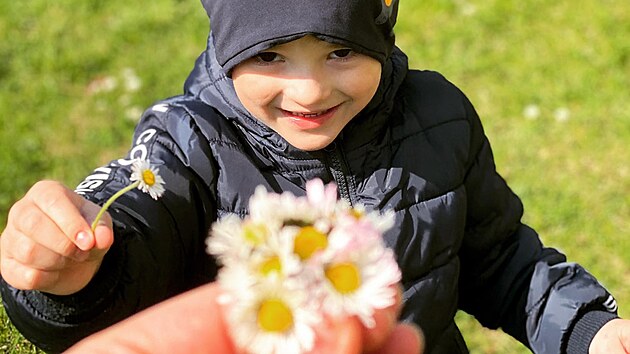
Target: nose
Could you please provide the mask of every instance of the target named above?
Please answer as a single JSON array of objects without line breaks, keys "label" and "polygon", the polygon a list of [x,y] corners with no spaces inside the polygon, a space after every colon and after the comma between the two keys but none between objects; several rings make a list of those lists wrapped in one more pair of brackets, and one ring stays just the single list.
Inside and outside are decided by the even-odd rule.
[{"label": "nose", "polygon": [[299,75],[295,75],[287,81],[287,85],[284,91],[286,98],[306,109],[312,108],[313,110],[327,108],[322,106],[332,94],[333,86],[329,77],[324,71],[311,68],[307,70],[301,70]]}]

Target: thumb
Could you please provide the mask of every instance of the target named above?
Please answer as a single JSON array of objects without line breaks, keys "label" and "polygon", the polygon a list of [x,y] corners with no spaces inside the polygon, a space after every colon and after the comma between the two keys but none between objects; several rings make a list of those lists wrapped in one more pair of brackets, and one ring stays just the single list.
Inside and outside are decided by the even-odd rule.
[{"label": "thumb", "polygon": [[[113,223],[110,214],[106,211],[99,220],[96,227],[93,232],[93,248],[97,250],[108,250],[114,242]],[[80,211],[83,216],[91,225],[96,218],[102,207],[87,200],[81,207]]]},{"label": "thumb", "polygon": [[114,242],[114,235],[112,223],[109,214],[103,216],[104,219],[106,216],[109,222],[104,224],[102,221],[96,226],[94,233],[94,248],[100,250],[108,250]]}]

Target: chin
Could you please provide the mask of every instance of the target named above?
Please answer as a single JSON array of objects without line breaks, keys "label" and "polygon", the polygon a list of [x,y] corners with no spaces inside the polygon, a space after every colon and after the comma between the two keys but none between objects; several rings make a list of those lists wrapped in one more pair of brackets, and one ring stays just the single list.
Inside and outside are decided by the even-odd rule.
[{"label": "chin", "polygon": [[308,151],[314,151],[324,149],[332,143],[334,139],[327,138],[325,139],[309,139],[309,141],[300,140],[296,141],[287,141],[293,146],[301,150]]}]

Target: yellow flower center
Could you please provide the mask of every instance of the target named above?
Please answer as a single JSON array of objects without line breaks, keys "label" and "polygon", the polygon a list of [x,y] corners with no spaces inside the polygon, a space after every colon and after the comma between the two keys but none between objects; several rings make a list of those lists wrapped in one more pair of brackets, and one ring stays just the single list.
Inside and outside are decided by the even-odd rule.
[{"label": "yellow flower center", "polygon": [[327,247],[328,243],[327,235],[319,231],[314,226],[307,226],[300,229],[294,240],[294,253],[298,255],[302,261],[311,257],[316,251],[324,249]]},{"label": "yellow flower center", "polygon": [[144,183],[149,186],[153,186],[154,185],[156,180],[155,175],[150,169],[145,169],[147,170],[142,171],[142,178]]},{"label": "yellow flower center", "polygon": [[280,260],[280,258],[276,255],[268,258],[261,263],[260,268],[260,272],[264,275],[268,275],[272,273],[273,272],[280,272],[282,268]]},{"label": "yellow flower center", "polygon": [[267,229],[264,224],[259,224],[250,222],[245,224],[243,228],[244,237],[246,241],[253,245],[258,245],[262,243],[266,238],[268,233]]},{"label": "yellow flower center", "polygon": [[347,294],[355,291],[361,286],[361,276],[358,268],[353,263],[345,262],[343,263],[339,263],[328,266],[325,270],[325,275],[337,291],[342,294]]},{"label": "yellow flower center", "polygon": [[260,328],[268,332],[284,332],[293,326],[293,315],[291,310],[285,303],[278,299],[268,299],[263,301],[258,310],[257,322]]},{"label": "yellow flower center", "polygon": [[364,215],[365,214],[361,211],[354,208],[352,210],[351,208],[350,215],[353,216],[355,219],[360,220]]}]

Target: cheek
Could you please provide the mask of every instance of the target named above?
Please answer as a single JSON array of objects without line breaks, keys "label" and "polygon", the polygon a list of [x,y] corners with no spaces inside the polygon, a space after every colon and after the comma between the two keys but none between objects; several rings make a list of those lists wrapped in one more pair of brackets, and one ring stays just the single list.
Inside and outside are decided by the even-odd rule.
[{"label": "cheek", "polygon": [[363,70],[352,72],[340,81],[343,85],[347,95],[352,96],[355,102],[365,105],[372,99],[380,83],[381,71],[380,63],[375,66],[371,65],[366,68],[365,66]]},{"label": "cheek", "polygon": [[276,95],[272,85],[267,80],[263,80],[255,75],[241,75],[233,79],[234,86],[237,96],[248,110],[253,111],[261,109],[272,102]]}]

